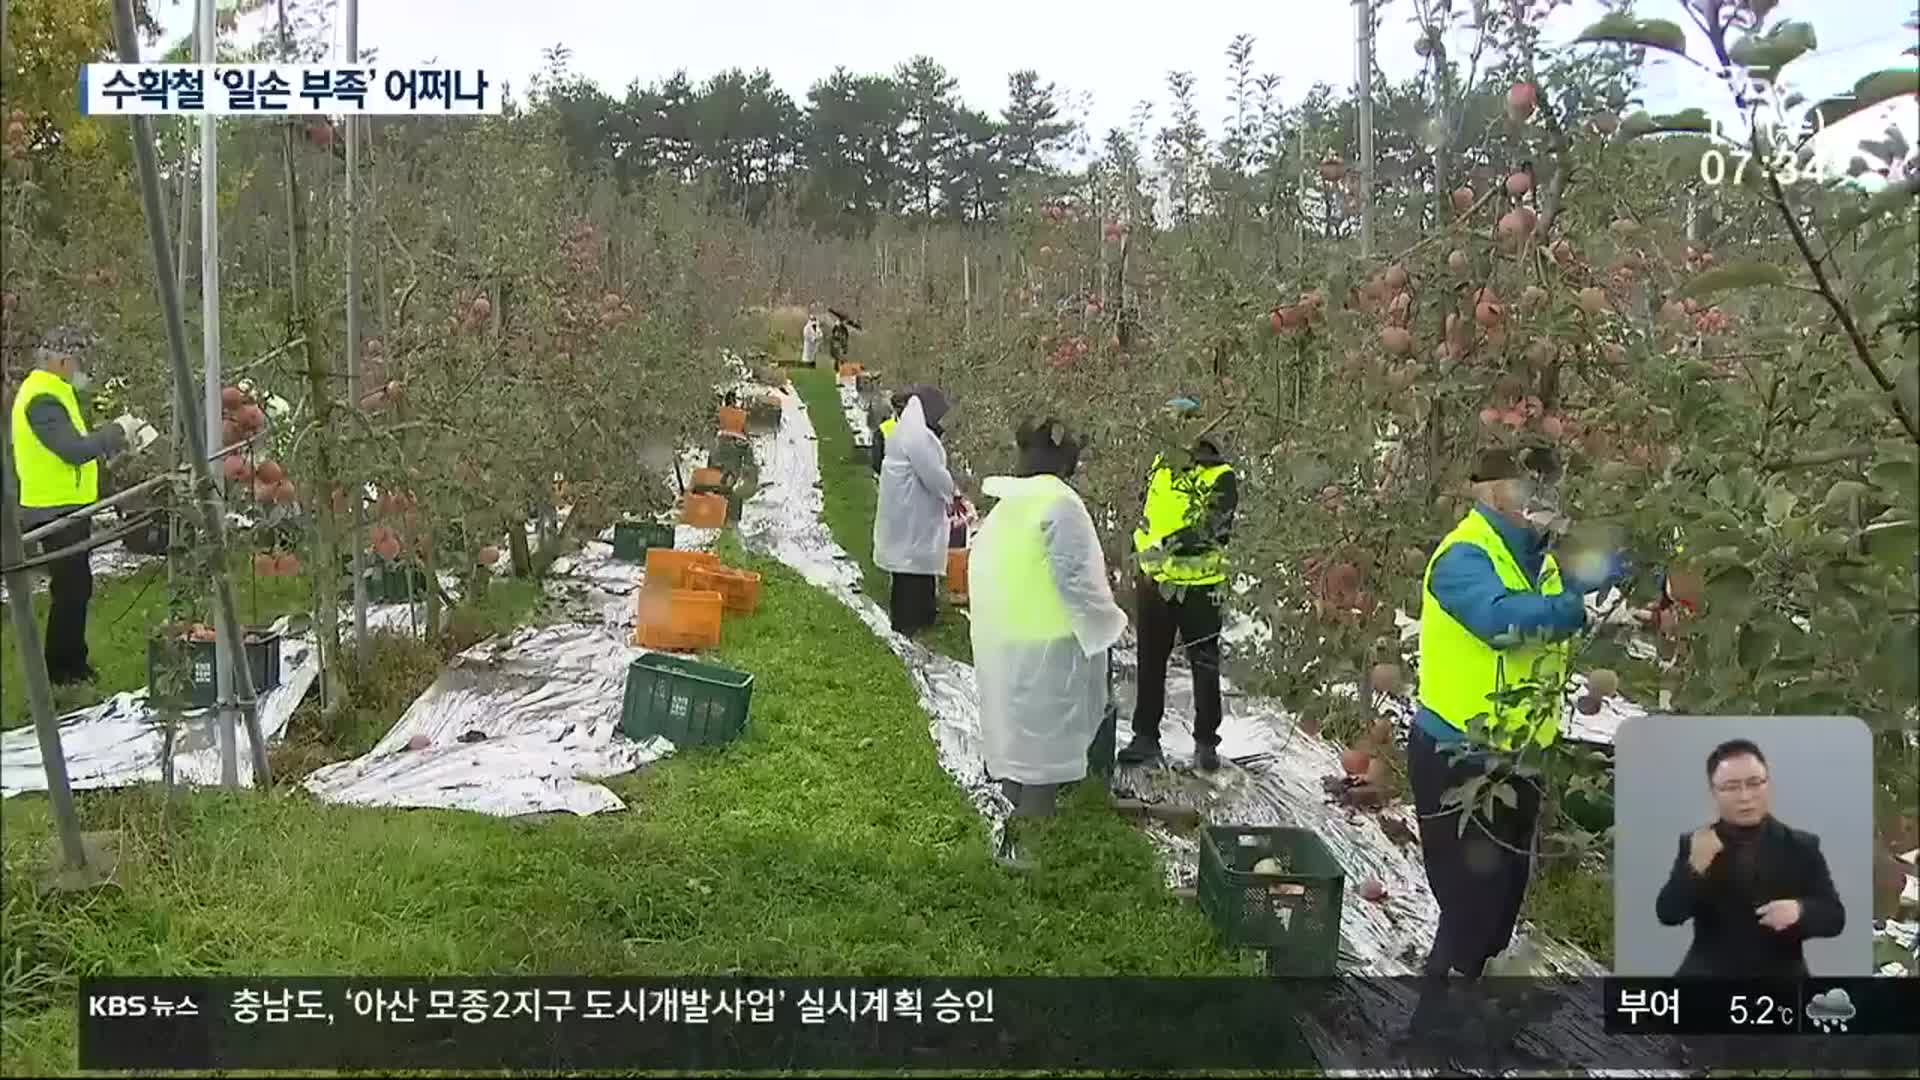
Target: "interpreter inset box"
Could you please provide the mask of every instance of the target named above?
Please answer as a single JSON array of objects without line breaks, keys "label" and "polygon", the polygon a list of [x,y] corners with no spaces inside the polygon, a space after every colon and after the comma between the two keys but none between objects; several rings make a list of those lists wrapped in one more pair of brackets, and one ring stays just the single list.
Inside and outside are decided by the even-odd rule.
[{"label": "interpreter inset box", "polygon": [[1872,975],[1873,744],[1868,725],[1853,717],[1649,716],[1627,720],[1616,735],[1614,851],[1615,975],[1630,977],[1692,976],[1733,978],[1852,977]]}]

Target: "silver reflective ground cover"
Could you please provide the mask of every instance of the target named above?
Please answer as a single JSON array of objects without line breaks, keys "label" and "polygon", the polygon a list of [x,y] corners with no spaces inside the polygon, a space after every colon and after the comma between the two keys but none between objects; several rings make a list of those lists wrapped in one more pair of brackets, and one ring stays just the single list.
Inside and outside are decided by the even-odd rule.
[{"label": "silver reflective ground cover", "polygon": [[[82,790],[124,787],[161,782],[164,738],[144,689],[114,695],[104,703],[60,717],[60,733],[73,789]],[[316,643],[310,635],[281,638],[282,684],[258,699],[260,726],[269,742],[279,739],[297,706],[320,675]],[[177,783],[211,786],[219,784],[221,767],[216,714],[211,708],[183,714],[176,735],[175,764]],[[11,798],[22,793],[46,790],[46,775],[32,726],[25,726],[0,734],[0,796]],[[370,624],[404,628],[407,613],[403,605],[370,610]],[[250,755],[239,754],[240,782],[247,787],[253,783]],[[275,628],[284,630],[291,620],[281,619]]]}]

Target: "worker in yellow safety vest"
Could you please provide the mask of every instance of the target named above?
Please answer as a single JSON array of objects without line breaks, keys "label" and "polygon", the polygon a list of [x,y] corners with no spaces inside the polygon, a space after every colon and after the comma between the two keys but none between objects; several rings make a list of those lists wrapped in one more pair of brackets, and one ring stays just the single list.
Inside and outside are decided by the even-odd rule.
[{"label": "worker in yellow safety vest", "polygon": [[876,432],[871,450],[871,466],[876,479],[880,474],[884,460],[885,442],[897,426],[899,418],[911,395],[906,389],[894,392],[890,399],[891,414],[876,425]]},{"label": "worker in yellow safety vest", "polygon": [[[1224,458],[1221,437],[1203,432],[1193,438],[1189,463],[1177,467],[1163,455],[1156,457],[1149,472],[1142,522],[1134,534],[1136,581],[1137,688],[1131,740],[1117,755],[1123,765],[1154,761],[1160,754],[1160,724],[1164,713],[1167,670],[1176,640],[1184,646],[1193,684],[1195,764],[1204,771],[1217,770],[1221,703],[1220,678],[1223,589],[1229,569],[1225,550],[1239,503],[1235,470]],[[1183,397],[1168,402],[1165,412],[1183,426],[1192,424],[1200,407],[1195,400]]]},{"label": "worker in yellow safety vest", "polygon": [[[10,446],[23,531],[46,525],[99,500],[99,462],[126,449],[142,450],[158,437],[151,425],[125,414],[96,432],[90,430],[77,394],[89,385],[83,362],[97,339],[82,327],[59,327],[47,334],[36,351],[37,366],[21,381],[9,413]],[[94,679],[86,638],[88,608],[93,589],[89,547],[47,562],[49,598],[44,647],[47,675],[55,685],[70,685]],[[90,519],[81,516],[46,535],[41,542],[42,557],[87,543],[92,533]]]},{"label": "worker in yellow safety vest", "polygon": [[[1440,542],[1427,563],[1422,582],[1418,666],[1418,708],[1409,728],[1407,760],[1425,867],[1441,915],[1424,974],[1443,981],[1450,974],[1475,978],[1510,944],[1529,879],[1542,793],[1528,777],[1511,771],[1508,754],[1556,742],[1565,702],[1570,638],[1587,626],[1586,594],[1605,591],[1624,579],[1625,565],[1618,554],[1601,554],[1586,571],[1595,579],[1581,580],[1549,550],[1553,533],[1564,527],[1551,482],[1558,470],[1550,457],[1522,461],[1503,449],[1478,454],[1471,476],[1476,505]],[[1447,792],[1477,777],[1490,776],[1513,793],[1464,807],[1446,804]]]},{"label": "worker in yellow safety vest", "polygon": [[[1126,629],[1126,616],[1114,600],[1098,535],[1083,502],[1068,482],[1077,468],[1081,445],[1050,419],[1038,424],[1024,422],[1017,428],[1018,465],[1013,476],[990,477],[982,486],[985,496],[998,500],[979,531],[971,557],[971,632],[985,766],[1012,806],[1014,820],[1052,815],[1060,788],[1086,778],[1091,747],[1107,714],[1108,651]],[[1009,822],[998,856],[1006,866],[1024,867]]]}]

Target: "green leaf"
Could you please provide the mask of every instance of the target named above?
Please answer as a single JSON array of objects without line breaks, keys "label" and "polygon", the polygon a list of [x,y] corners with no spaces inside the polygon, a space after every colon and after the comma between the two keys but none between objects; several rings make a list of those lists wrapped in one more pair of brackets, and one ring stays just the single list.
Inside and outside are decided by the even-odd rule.
[{"label": "green leaf", "polygon": [[1638,111],[1626,118],[1619,129],[1618,137],[1622,139],[1632,139],[1654,134],[1669,133],[1686,133],[1707,134],[1713,131],[1713,122],[1702,109],[1692,108],[1673,114],[1652,115],[1644,111]]},{"label": "green leaf", "polygon": [[1824,505],[1830,507],[1849,506],[1854,499],[1866,494],[1871,490],[1867,485],[1855,480],[1841,480],[1834,484],[1825,498]]},{"label": "green leaf", "polygon": [[1707,495],[1713,502],[1722,506],[1730,507],[1735,504],[1734,493],[1730,482],[1724,474],[1716,473],[1708,483]]},{"label": "green leaf", "polygon": [[1630,44],[1659,49],[1681,55],[1686,55],[1686,38],[1684,30],[1675,22],[1659,19],[1642,20],[1623,13],[1610,14],[1587,28],[1575,39],[1575,43],[1609,43]]},{"label": "green leaf", "polygon": [[1687,282],[1678,293],[1683,298],[1695,298],[1726,290],[1759,286],[1784,286],[1788,284],[1787,276],[1779,267],[1768,263],[1751,261],[1729,264],[1697,275]]},{"label": "green leaf", "polygon": [[1709,580],[1707,587],[1707,602],[1710,609],[1742,611],[1751,603],[1755,574],[1745,566],[1736,564],[1722,569]]},{"label": "green leaf", "polygon": [[1920,626],[1912,623],[1888,622],[1868,668],[1868,673],[1878,688],[1897,700],[1911,702],[1920,694],[1920,665],[1915,664],[1914,657],[1920,654]]},{"label": "green leaf", "polygon": [[1851,230],[1868,221],[1898,210],[1910,199],[1920,195],[1920,172],[1902,178],[1900,182],[1891,184],[1875,193],[1863,204],[1845,207],[1834,216],[1832,227],[1842,230]]},{"label": "green leaf", "polygon": [[1510,809],[1517,808],[1517,792],[1511,784],[1506,782],[1501,782],[1493,787],[1493,796]]},{"label": "green leaf", "polygon": [[1748,35],[1729,50],[1729,58],[1736,64],[1751,69],[1768,72],[1776,71],[1808,51],[1817,48],[1817,39],[1813,27],[1807,23],[1795,20],[1785,20],[1763,35]]},{"label": "green leaf", "polygon": [[1783,488],[1775,488],[1767,494],[1765,504],[1765,520],[1776,528],[1787,520],[1798,503],[1798,495]]},{"label": "green leaf", "polygon": [[1810,111],[1808,119],[1816,132],[1832,126],[1852,115],[1899,96],[1920,93],[1920,69],[1886,69],[1867,76],[1858,81],[1850,94],[1837,95],[1821,102]]},{"label": "green leaf", "polygon": [[1896,572],[1911,574],[1920,558],[1920,522],[1908,520],[1871,526],[1866,530],[1868,549],[1876,560]]},{"label": "green leaf", "polygon": [[1741,668],[1756,677],[1777,653],[1779,643],[1776,635],[1750,621],[1739,628],[1737,643],[1737,654]]},{"label": "green leaf", "polygon": [[1892,492],[1896,495],[1913,491],[1920,482],[1920,462],[1895,460],[1878,463],[1869,470],[1868,476],[1875,486]]},{"label": "green leaf", "polygon": [[1820,684],[1802,683],[1782,693],[1779,700],[1776,714],[1794,714],[1810,716],[1830,716],[1849,715],[1850,703],[1846,695],[1834,688]]}]

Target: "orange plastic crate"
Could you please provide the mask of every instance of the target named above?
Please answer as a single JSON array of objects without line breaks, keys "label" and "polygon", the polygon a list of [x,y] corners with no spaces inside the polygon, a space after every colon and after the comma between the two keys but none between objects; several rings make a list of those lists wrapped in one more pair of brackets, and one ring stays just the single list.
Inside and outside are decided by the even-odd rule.
[{"label": "orange plastic crate", "polygon": [[854,363],[844,363],[839,366],[838,371],[839,377],[843,379],[856,378],[863,373],[864,369],[862,365]]},{"label": "orange plastic crate", "polygon": [[761,576],[754,572],[722,566],[701,565],[689,569],[687,583],[689,588],[719,592],[724,598],[724,609],[728,614],[749,615],[756,610],[760,592]]},{"label": "orange plastic crate", "polygon": [[685,498],[685,504],[681,519],[683,523],[696,528],[723,528],[727,522],[728,505],[723,495],[690,493]]},{"label": "orange plastic crate", "polygon": [[746,434],[747,414],[745,410],[729,406],[721,406],[718,411],[719,431],[737,434]]},{"label": "orange plastic crate", "polygon": [[642,590],[638,599],[634,644],[642,647],[667,651],[688,652],[717,647],[720,642],[725,598],[717,592],[654,586]]},{"label": "orange plastic crate", "polygon": [[685,587],[689,571],[695,567],[719,565],[718,557],[709,552],[683,550],[663,548],[652,548],[647,551],[645,563],[645,587],[675,589]]},{"label": "orange plastic crate", "polygon": [[969,592],[969,549],[949,549],[947,560],[947,587],[950,597],[957,602],[964,602]]}]

